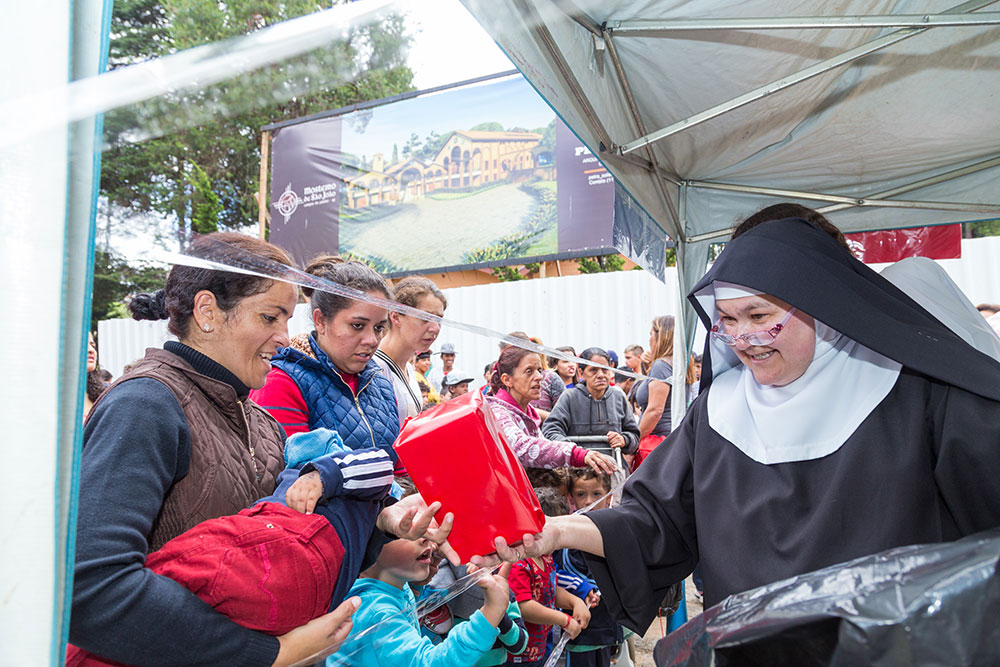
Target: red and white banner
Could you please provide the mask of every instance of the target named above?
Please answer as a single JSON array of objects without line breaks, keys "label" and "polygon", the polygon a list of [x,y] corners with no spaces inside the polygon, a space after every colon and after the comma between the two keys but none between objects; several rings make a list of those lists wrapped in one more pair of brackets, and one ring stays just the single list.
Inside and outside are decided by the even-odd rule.
[{"label": "red and white banner", "polygon": [[919,256],[934,259],[949,259],[961,257],[961,224],[950,224],[933,226],[846,234],[847,240],[856,257],[866,263],[884,263],[895,262],[907,257]]}]

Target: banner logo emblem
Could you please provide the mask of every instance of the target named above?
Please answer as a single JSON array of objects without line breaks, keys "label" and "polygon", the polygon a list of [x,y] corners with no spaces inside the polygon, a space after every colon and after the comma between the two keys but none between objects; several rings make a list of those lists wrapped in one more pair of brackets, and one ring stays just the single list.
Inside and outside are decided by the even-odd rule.
[{"label": "banner logo emblem", "polygon": [[287,224],[290,218],[298,208],[299,204],[299,199],[297,195],[291,188],[291,184],[289,183],[275,205],[278,211],[284,218],[284,222]]}]

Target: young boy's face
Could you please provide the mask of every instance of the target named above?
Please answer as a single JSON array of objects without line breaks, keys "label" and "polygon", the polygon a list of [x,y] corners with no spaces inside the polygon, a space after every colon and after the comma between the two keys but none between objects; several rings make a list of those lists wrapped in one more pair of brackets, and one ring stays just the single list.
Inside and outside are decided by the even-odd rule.
[{"label": "young boy's face", "polygon": [[440,564],[444,558],[443,554],[437,549],[431,554],[431,561],[428,570],[428,574],[426,578],[418,581],[412,581],[413,585],[423,586],[429,583],[439,571]]},{"label": "young boy's face", "polygon": [[386,544],[382,549],[377,561],[377,566],[381,573],[397,580],[391,583],[397,583],[426,580],[429,576],[435,549],[435,544],[422,538],[417,540],[396,539]]},{"label": "young boy's face", "polygon": [[[610,490],[598,479],[575,479],[572,484],[572,498],[577,509],[583,509],[609,493]],[[595,505],[593,509],[603,509],[608,507],[610,497],[602,499],[599,504]]]}]

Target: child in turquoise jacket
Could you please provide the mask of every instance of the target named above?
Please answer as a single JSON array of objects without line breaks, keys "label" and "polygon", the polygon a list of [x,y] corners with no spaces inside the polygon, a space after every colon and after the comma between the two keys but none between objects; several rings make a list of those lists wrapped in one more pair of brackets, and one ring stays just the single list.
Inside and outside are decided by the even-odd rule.
[{"label": "child in turquoise jacket", "polygon": [[[411,611],[415,599],[408,583],[428,579],[435,547],[433,543],[424,539],[413,541],[400,539],[385,544],[375,564],[363,573],[349,591],[349,595],[361,597],[361,607],[354,615],[352,632],[339,651],[327,660],[328,667],[343,665],[355,667],[470,667],[491,649],[499,634],[498,627],[505,616],[509,605],[509,590],[506,579],[510,566],[506,564],[498,575],[483,575],[478,583],[484,593],[485,603],[468,621],[453,628],[445,640],[437,645],[422,635],[416,614]],[[364,633],[375,624],[381,624],[375,631]]]}]

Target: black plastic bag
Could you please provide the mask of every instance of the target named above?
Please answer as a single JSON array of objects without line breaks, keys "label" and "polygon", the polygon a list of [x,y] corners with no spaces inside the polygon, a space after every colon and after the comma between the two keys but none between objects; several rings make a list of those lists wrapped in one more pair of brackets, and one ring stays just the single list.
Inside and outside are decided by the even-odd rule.
[{"label": "black plastic bag", "polygon": [[653,654],[657,667],[672,665],[701,666],[774,665],[1000,665],[1000,528],[949,543],[901,547],[774,583],[730,597],[701,614],[657,643]]}]

